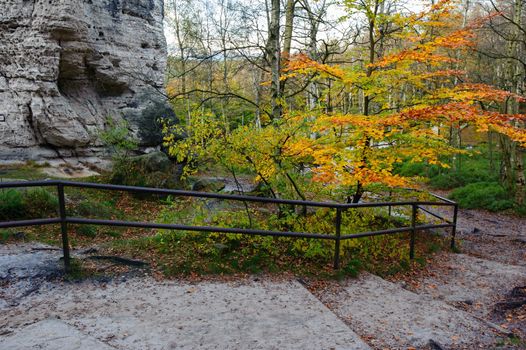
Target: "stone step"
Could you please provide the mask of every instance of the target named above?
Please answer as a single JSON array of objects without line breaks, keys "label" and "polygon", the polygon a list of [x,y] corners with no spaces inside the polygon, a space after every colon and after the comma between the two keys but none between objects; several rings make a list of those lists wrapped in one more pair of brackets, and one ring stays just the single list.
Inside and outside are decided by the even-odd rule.
[{"label": "stone step", "polygon": [[362,273],[358,279],[352,279],[342,282],[339,289],[330,293],[324,292],[319,295],[320,299],[339,317],[347,323],[349,327],[366,339],[370,345],[376,348],[405,349],[412,347],[421,348],[434,344],[446,349],[455,348],[487,348],[496,343],[499,337],[495,329],[483,321],[442,301],[434,299],[428,295],[420,295],[402,288],[397,284],[385,280],[377,276],[367,273]]}]

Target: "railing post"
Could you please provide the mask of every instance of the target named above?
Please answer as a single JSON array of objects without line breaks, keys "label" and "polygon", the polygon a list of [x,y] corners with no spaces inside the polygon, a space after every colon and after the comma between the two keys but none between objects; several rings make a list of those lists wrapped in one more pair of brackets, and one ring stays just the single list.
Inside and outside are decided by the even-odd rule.
[{"label": "railing post", "polygon": [[59,201],[59,209],[60,219],[63,250],[64,267],[67,274],[70,270],[70,254],[68,236],[67,231],[66,210],[65,203],[64,186],[61,182],[57,186],[58,197]]},{"label": "railing post", "polygon": [[455,249],[455,240],[457,223],[458,211],[458,203],[456,203],[454,204],[453,223],[452,233],[451,242],[451,249]]},{"label": "railing post", "polygon": [[[392,215],[392,207],[390,204],[388,207],[388,214],[390,218]],[[390,190],[389,193],[389,202],[392,202],[392,190]]]},{"label": "railing post", "polygon": [[337,208],[335,224],[336,235],[335,236],[335,242],[334,263],[334,269],[338,270],[340,267],[340,252],[341,230],[341,222],[342,210],[341,208]]},{"label": "railing post", "polygon": [[412,211],[411,228],[410,247],[410,251],[409,253],[410,259],[414,259],[415,242],[416,230],[416,224],[417,206],[414,202],[412,205]]}]

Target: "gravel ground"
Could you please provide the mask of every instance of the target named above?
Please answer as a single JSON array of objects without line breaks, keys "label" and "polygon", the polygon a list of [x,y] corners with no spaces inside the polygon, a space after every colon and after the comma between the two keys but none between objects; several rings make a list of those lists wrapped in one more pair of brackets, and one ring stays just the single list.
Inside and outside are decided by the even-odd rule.
[{"label": "gravel ground", "polygon": [[462,251],[472,255],[509,264],[526,266],[526,219],[513,216],[509,216],[480,210],[460,210],[458,226],[459,237],[461,240],[461,247]]},{"label": "gravel ground", "polygon": [[95,350],[109,350],[116,349],[96,339],[79,331],[74,327],[64,322],[57,319],[47,319],[47,320],[36,322],[0,340],[0,346],[4,349],[28,349],[43,349],[47,350],[60,349]]},{"label": "gravel ground", "polygon": [[[465,254],[440,254],[431,260],[423,271],[403,276],[397,276],[405,281],[405,287],[415,292],[430,295],[491,322],[511,332],[523,341],[514,348],[526,348],[526,218],[481,210],[471,210],[459,209],[457,234],[460,250]],[[447,216],[452,214],[441,208],[433,208]]]}]

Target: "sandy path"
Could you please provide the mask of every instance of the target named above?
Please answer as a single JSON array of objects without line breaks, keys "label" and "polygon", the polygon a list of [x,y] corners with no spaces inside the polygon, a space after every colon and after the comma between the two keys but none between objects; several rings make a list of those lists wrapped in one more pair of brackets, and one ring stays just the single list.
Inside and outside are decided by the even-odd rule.
[{"label": "sandy path", "polygon": [[98,343],[104,344],[104,348],[129,349],[370,349],[367,345],[343,322],[299,283],[294,280],[244,279],[231,282],[208,282],[190,283],[182,281],[157,281],[150,277],[117,278],[107,283],[88,280],[78,283],[62,282],[58,279],[44,280],[35,279],[35,272],[22,273],[26,271],[39,271],[38,267],[47,264],[55,265],[58,260],[56,251],[39,251],[29,260],[26,246],[17,254],[14,248],[0,257],[0,272],[4,271],[4,284],[11,280],[15,286],[23,286],[22,281],[28,284],[35,282],[30,292],[21,298],[14,288],[7,288],[0,299],[4,298],[4,305],[0,314],[0,349],[27,349],[34,345],[41,349],[94,349]]}]

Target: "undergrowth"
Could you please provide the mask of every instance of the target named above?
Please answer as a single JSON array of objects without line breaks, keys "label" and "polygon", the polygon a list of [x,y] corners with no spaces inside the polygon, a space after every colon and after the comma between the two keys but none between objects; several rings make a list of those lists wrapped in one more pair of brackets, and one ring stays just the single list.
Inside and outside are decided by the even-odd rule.
[{"label": "undergrowth", "polygon": [[[287,271],[299,274],[333,277],[356,276],[362,268],[381,275],[388,275],[404,271],[421,262],[421,255],[428,254],[429,239],[417,239],[417,258],[412,263],[409,259],[409,237],[407,233],[362,238],[342,241],[340,248],[341,260],[341,270],[333,270],[334,241],[291,237],[277,237],[206,232],[147,230],[87,225],[68,225],[71,246],[77,248],[83,247],[102,246],[105,253],[129,256],[148,261],[155,270],[170,276],[201,274],[269,273]],[[335,235],[335,210],[309,208],[305,214],[302,207],[278,206],[271,204],[261,204],[245,207],[243,203],[212,200],[191,199],[153,198],[139,200],[126,193],[75,188],[66,188],[66,207],[68,215],[77,217],[185,224],[195,226],[212,226],[267,230],[285,232],[290,231]],[[58,205],[55,193],[47,189],[31,189],[26,191],[8,190],[0,191],[0,215],[9,216],[9,220],[45,216],[56,217]],[[392,211],[383,209],[363,208],[343,211],[341,235],[406,226],[410,219],[410,210],[393,207]],[[60,229],[57,225],[11,230],[2,230],[0,237],[3,243],[20,239],[37,240],[50,244],[60,245]],[[389,193],[391,200],[402,200],[407,192]],[[377,193],[366,200],[385,198],[385,189],[378,189]]]},{"label": "undergrowth", "polygon": [[473,209],[480,208],[492,211],[507,211],[514,210],[517,215],[526,216],[526,205],[520,206],[515,203],[513,190],[507,190],[498,183],[498,167],[500,155],[498,151],[493,151],[493,167],[491,163],[489,152],[486,145],[482,144],[478,146],[467,155],[459,155],[454,159],[444,159],[443,161],[449,164],[449,168],[441,168],[435,165],[419,163],[403,162],[397,165],[396,172],[402,176],[413,177],[425,182],[433,189],[452,190],[450,198],[458,202],[461,208]]},{"label": "undergrowth", "polygon": [[[277,237],[224,233],[181,231],[160,231],[150,237],[116,241],[112,249],[128,252],[134,256],[148,259],[155,256],[154,264],[166,275],[253,273],[288,271],[301,274],[340,277],[344,275],[356,276],[362,268],[383,275],[393,274],[410,268],[409,253],[409,236],[405,233],[345,240],[340,243],[341,270],[333,271],[334,241],[328,240],[291,237]],[[335,211],[328,209],[311,210],[304,216],[299,208],[279,211],[270,205],[257,208],[202,200],[183,200],[169,203],[159,214],[160,222],[201,226],[213,226],[289,232],[305,232],[335,235]],[[342,216],[342,235],[398,227],[408,224],[408,213],[401,210],[388,215],[387,211],[369,208],[346,210]],[[430,241],[421,241],[419,251],[423,254],[429,252],[425,246]]]},{"label": "undergrowth", "polygon": [[14,189],[0,190],[0,221],[5,221],[27,219],[32,219],[48,217],[53,217],[57,215],[58,207],[58,199],[56,195],[43,188],[30,188],[26,190],[20,190]]},{"label": "undergrowth", "polygon": [[458,202],[460,207],[469,209],[476,208],[483,208],[492,211],[500,211],[513,208],[514,207],[514,203],[505,189],[498,182],[476,182],[453,190],[450,197],[451,198]]}]

